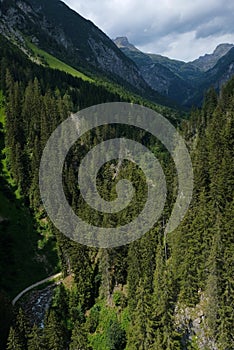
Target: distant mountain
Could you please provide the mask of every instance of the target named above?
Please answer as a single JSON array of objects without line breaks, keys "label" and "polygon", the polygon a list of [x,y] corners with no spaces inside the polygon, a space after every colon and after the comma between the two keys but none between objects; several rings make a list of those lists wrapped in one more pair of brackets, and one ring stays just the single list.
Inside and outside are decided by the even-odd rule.
[{"label": "distant mountain", "polygon": [[218,45],[212,54],[206,54],[203,56],[201,56],[197,59],[191,62],[191,64],[195,66],[204,72],[214,67],[219,60],[221,58],[227,54],[230,49],[234,47],[234,45],[232,44],[221,44],[219,45]]},{"label": "distant mountain", "polygon": [[201,105],[203,99],[204,93],[208,90],[211,85],[218,91],[220,91],[222,86],[234,76],[234,46],[224,56],[220,58],[216,64],[210,70],[206,71],[201,80],[197,81],[197,85],[200,87],[196,91],[191,97],[187,104],[191,105]]},{"label": "distant mountain", "polygon": [[159,63],[171,70],[173,72],[180,77],[185,80],[193,80],[202,76],[202,73],[200,69],[191,63],[186,63],[186,62],[173,59],[160,55],[154,54],[147,54],[155,63]]},{"label": "distant mountain", "polygon": [[[32,52],[31,46],[32,43],[41,49],[96,80],[115,83],[155,102],[166,105],[178,104],[189,108],[197,98],[204,86],[215,84],[218,90],[221,83],[226,81],[232,71],[230,66],[220,62],[221,58],[226,57],[234,46],[230,44],[223,44],[218,46],[213,54],[204,56],[193,62],[186,63],[181,61],[173,60],[159,55],[143,53],[128,41],[127,37],[118,37],[113,41],[89,20],[87,20],[71,9],[60,0],[0,0],[0,32],[30,56]],[[215,67],[214,73],[209,71]],[[221,68],[215,66],[221,64]]]},{"label": "distant mountain", "polygon": [[115,44],[119,47],[126,56],[135,62],[146,82],[155,90],[184,106],[190,107],[194,104],[201,104],[204,91],[212,85],[218,90],[221,88],[222,84],[229,80],[234,73],[233,70],[234,61],[233,56],[233,44],[220,44],[215,50],[213,54],[205,55],[194,61],[186,63],[182,61],[174,60],[161,55],[144,53],[139,50],[133,45],[129,43],[127,37],[119,37],[114,40]]},{"label": "distant mountain", "polygon": [[195,91],[191,78],[197,78],[201,76],[200,70],[192,65],[187,65],[183,62],[169,59],[160,55],[148,54],[142,52],[128,42],[127,38],[123,37],[124,38],[119,37],[114,40],[115,44],[120,48],[125,55],[135,62],[146,82],[155,90],[182,105],[186,105],[186,102]]}]

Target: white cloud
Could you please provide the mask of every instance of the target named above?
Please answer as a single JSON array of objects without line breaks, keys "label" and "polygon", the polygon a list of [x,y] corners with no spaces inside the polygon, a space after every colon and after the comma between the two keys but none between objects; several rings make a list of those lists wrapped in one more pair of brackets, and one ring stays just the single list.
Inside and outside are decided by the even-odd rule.
[{"label": "white cloud", "polygon": [[134,45],[145,51],[168,55],[169,57],[186,60],[192,60],[205,53],[212,52],[219,43],[226,42],[230,42],[234,43],[234,4],[233,0],[205,0],[194,0],[190,1],[186,0],[146,0],[143,2],[139,0],[87,0],[83,1],[71,0],[65,0],[63,1],[86,18],[91,20],[108,35],[112,38],[119,36],[127,36]]}]

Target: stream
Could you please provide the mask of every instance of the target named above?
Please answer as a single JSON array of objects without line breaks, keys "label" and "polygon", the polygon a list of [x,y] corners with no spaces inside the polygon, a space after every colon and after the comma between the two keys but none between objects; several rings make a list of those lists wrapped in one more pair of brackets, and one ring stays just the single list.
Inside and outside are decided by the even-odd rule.
[{"label": "stream", "polygon": [[20,307],[22,308],[26,315],[29,321],[31,326],[36,325],[41,328],[45,327],[44,326],[44,322],[46,314],[51,304],[54,292],[54,288],[55,289],[57,285],[51,285],[41,290],[34,290],[27,294],[26,298],[19,303]]}]

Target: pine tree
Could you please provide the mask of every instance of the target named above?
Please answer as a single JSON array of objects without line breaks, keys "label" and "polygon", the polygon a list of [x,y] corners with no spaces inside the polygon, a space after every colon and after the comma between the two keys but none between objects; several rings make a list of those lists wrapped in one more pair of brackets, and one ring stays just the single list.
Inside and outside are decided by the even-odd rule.
[{"label": "pine tree", "polygon": [[110,320],[107,330],[107,340],[108,348],[111,350],[120,350],[125,348],[126,342],[126,335],[124,330],[120,327],[119,323],[115,320]]},{"label": "pine tree", "polygon": [[27,349],[27,340],[29,332],[29,326],[28,321],[22,309],[20,307],[16,320],[16,330],[19,337],[20,344],[22,344],[23,348]]},{"label": "pine tree", "polygon": [[42,333],[40,329],[35,325],[34,325],[31,331],[31,332],[28,337],[28,350],[39,350],[46,349],[46,347],[44,345]]},{"label": "pine tree", "polygon": [[72,333],[71,342],[69,348],[71,350],[87,350],[89,349],[88,342],[88,335],[84,325],[77,321],[76,320]]},{"label": "pine tree", "polygon": [[23,344],[20,343],[20,339],[16,332],[14,328],[11,327],[10,330],[7,343],[7,350],[24,350],[27,348],[24,348]]},{"label": "pine tree", "polygon": [[61,324],[61,320],[58,320],[58,319],[54,310],[51,310],[46,321],[44,332],[46,349],[51,350],[64,350],[66,347],[66,334],[64,333],[64,329],[62,325]]}]

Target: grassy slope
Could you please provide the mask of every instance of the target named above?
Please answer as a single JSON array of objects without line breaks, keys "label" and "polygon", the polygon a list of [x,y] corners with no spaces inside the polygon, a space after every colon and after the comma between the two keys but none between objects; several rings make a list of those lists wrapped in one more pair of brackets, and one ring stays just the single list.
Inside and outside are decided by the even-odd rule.
[{"label": "grassy slope", "polygon": [[83,80],[105,88],[109,91],[119,94],[123,98],[127,98],[132,102],[145,105],[150,108],[154,109],[161,113],[162,111],[171,109],[172,112],[171,107],[166,107],[166,100],[164,101],[165,103],[154,102],[150,102],[144,98],[122,86],[121,84],[112,82],[106,78],[100,77],[95,76],[93,79],[58,59],[50,54],[39,48],[26,39],[27,46],[32,52],[34,56],[36,63],[48,65],[51,69],[57,69],[65,72],[75,77],[80,78]]},{"label": "grassy slope", "polygon": [[0,93],[0,152],[1,156],[0,163],[0,289],[3,289],[12,298],[16,296],[19,292],[33,283],[47,277],[57,271],[56,267],[58,264],[56,251],[54,242],[50,239],[43,249],[38,249],[38,245],[42,237],[38,231],[29,209],[24,206],[20,198],[19,192],[17,192],[6,166],[6,161],[4,151],[4,133],[2,127],[4,127],[4,100],[1,90]]},{"label": "grassy slope", "polygon": [[81,78],[83,80],[93,82],[94,80],[63,62],[55,57],[44,51],[40,49],[36,46],[33,44],[29,42],[27,42],[28,45],[35,55],[39,60],[42,58],[42,60],[47,63],[49,67],[53,69],[57,69],[65,72],[75,77]]}]

